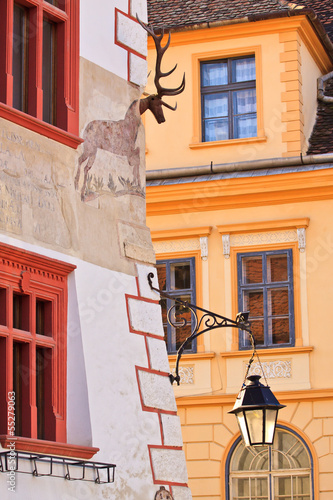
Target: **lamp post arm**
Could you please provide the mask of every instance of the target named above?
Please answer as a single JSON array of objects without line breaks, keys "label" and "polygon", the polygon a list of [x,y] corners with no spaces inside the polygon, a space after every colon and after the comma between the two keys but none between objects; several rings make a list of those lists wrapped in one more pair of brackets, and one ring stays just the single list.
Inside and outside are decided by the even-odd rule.
[{"label": "lamp post arm", "polygon": [[[195,305],[177,298],[172,295],[160,290],[153,286],[152,279],[155,276],[152,272],[148,274],[147,278],[151,289],[157,292],[163,297],[171,299],[176,303],[167,311],[167,318],[170,325],[175,326],[171,317],[171,312],[177,305],[181,305],[185,309],[190,309],[194,319],[194,324],[191,335],[188,336],[178,349],[175,370],[175,376],[172,374],[169,375],[171,383],[176,381],[178,386],[180,384],[179,365],[180,359],[187,345],[200,335],[217,328],[226,328],[230,327],[234,328],[238,328],[245,331],[249,334],[254,351],[255,348],[254,338],[248,321],[249,313],[247,312],[241,312],[237,314],[235,321],[207,310]],[[185,326],[189,322],[182,316],[182,326]],[[200,311],[202,314],[199,319],[196,311]]]}]

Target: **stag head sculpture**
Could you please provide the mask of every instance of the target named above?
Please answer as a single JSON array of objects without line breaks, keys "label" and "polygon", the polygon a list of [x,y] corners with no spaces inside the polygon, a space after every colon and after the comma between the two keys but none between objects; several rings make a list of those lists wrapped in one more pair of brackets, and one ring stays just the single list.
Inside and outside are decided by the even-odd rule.
[{"label": "stag head sculpture", "polygon": [[152,94],[145,98],[140,100],[140,114],[143,114],[148,108],[152,113],[159,124],[165,122],[165,119],[162,106],[164,106],[174,111],[176,110],[177,104],[173,107],[163,101],[161,97],[168,96],[174,96],[179,94],[185,90],[185,73],[179,87],[172,89],[164,88],[160,83],[160,79],[168,76],[174,72],[177,67],[177,64],[170,70],[166,72],[162,72],[161,68],[161,64],[163,56],[170,44],[171,36],[170,31],[168,35],[168,41],[163,48],[161,44],[164,34],[164,29],[160,34],[156,34],[152,28],[142,22],[137,15],[137,19],[139,23],[153,39],[156,47],[156,56],[155,75],[154,82],[157,92],[156,94]]}]

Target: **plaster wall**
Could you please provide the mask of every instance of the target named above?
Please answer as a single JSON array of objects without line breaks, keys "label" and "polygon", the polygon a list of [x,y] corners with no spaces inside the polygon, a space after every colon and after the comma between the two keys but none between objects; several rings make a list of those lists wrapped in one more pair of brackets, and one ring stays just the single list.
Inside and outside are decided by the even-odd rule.
[{"label": "plaster wall", "polygon": [[[174,105],[177,100],[177,113],[165,109],[166,124],[158,125],[150,114],[146,114],[145,121],[147,154],[146,159],[148,170],[189,166],[208,165],[211,161],[215,164],[259,159],[282,156],[282,133],[285,129],[285,125],[281,123],[281,114],[284,110],[281,100],[283,85],[280,80],[281,65],[279,56],[281,50],[278,34],[243,36],[239,26],[230,36],[210,41],[211,30],[207,30],[207,40],[203,39],[198,43],[177,43],[177,33],[172,33],[170,47],[164,56],[163,67],[169,69],[177,63],[177,71],[162,82],[165,87],[172,88],[180,84],[183,71],[186,76],[186,87],[183,93],[173,98],[166,98],[167,103]],[[207,58],[214,59],[242,55],[247,48],[249,53],[257,51],[257,106],[262,118],[263,128],[260,132],[261,138],[257,139],[253,138],[244,140],[222,141],[213,146],[208,143],[201,143],[200,147],[192,146],[201,141],[199,131],[201,127],[199,121],[200,95],[199,72],[199,64],[196,58]],[[152,71],[147,86],[149,93],[154,93],[153,80],[154,76],[155,50],[151,49],[148,52],[148,71]]]},{"label": "plaster wall", "polygon": [[[125,18],[131,17],[135,18],[137,14],[141,20],[147,22],[147,17],[146,4],[145,0],[118,0],[111,2],[107,0],[99,0],[95,3],[88,0],[81,0],[80,5],[80,55],[84,58],[126,80],[128,79],[128,61],[129,55],[128,51],[124,49],[124,45],[129,45],[129,39],[131,35],[130,20],[126,22]],[[146,37],[145,32],[140,28],[137,34],[137,38],[141,38],[144,45],[143,53],[145,53]],[[136,78],[135,83],[144,84],[146,79],[146,74],[145,70]],[[117,29],[121,25],[122,34],[121,38],[122,44],[116,43],[118,36]],[[135,51],[140,52],[138,45],[138,40],[135,40]]]},{"label": "plaster wall", "polygon": [[[207,500],[224,498],[225,492],[226,459],[231,445],[239,434],[235,417],[227,413],[232,409],[232,405],[218,405],[206,406],[202,404],[185,408],[180,404],[179,413],[181,417],[184,443],[188,467],[189,483],[194,499]],[[328,500],[332,495],[332,473],[333,459],[332,436],[332,403],[325,401],[302,402],[297,400],[288,402],[287,408],[280,410],[278,423],[288,427],[293,430],[306,441],[312,456],[314,467],[313,486],[316,500]]]},{"label": "plaster wall", "polygon": [[302,81],[303,106],[304,124],[304,134],[306,141],[303,153],[306,153],[308,146],[308,142],[315,123],[318,102],[317,99],[317,79],[322,75],[320,70],[304,43],[302,43],[300,48],[302,65],[301,67]]},{"label": "plaster wall", "polygon": [[[301,303],[296,321],[300,327],[303,347],[314,348],[311,352],[290,354],[272,356],[276,360],[292,360],[292,376],[288,375],[283,378],[276,378],[269,381],[274,390],[322,389],[331,387],[331,379],[327,377],[333,353],[331,343],[327,341],[326,312],[329,308],[333,290],[330,280],[326,278],[333,269],[333,235],[325,215],[328,211],[333,210],[333,202],[328,200],[266,206],[263,213],[263,207],[249,207],[245,210],[240,209],[216,211],[217,210],[161,216],[149,217],[148,222],[152,231],[167,229],[179,229],[191,226],[195,227],[212,226],[212,231],[208,238],[209,303],[208,309],[231,318],[238,312],[235,276],[235,263],[232,256],[227,260],[223,254],[222,238],[217,229],[220,224],[224,225],[309,217],[309,226],[306,230],[306,243],[305,252],[298,251],[297,233],[283,235],[271,233],[266,237],[272,239],[265,242],[264,235],[252,235],[253,244],[237,247],[238,251],[250,251],[254,249],[276,248],[276,242],[284,238],[284,249],[292,246],[297,259],[296,267],[294,271],[295,279],[299,281],[299,295]],[[205,349],[216,353],[217,357],[209,361],[211,368],[211,387],[232,393],[237,391],[242,381],[247,357],[236,358],[219,355],[231,350],[232,332],[223,332],[213,331],[210,335],[210,347]],[[195,394],[195,385],[190,384],[176,389],[176,395]],[[197,361],[191,360],[186,363],[186,355],[183,356],[185,365],[201,365],[208,362],[200,359],[201,353]],[[158,244],[157,258],[163,257],[163,246]],[[261,356],[265,362],[269,361],[264,351]],[[170,246],[167,246],[168,258],[171,258]],[[195,368],[195,373],[199,373],[202,368]],[[200,394],[200,381],[197,393]],[[175,251],[180,249],[174,244]]]},{"label": "plaster wall", "polygon": [[[82,499],[91,498],[153,498],[161,484],[174,493],[177,500],[190,500],[191,494],[187,486],[187,473],[175,400],[168,374],[168,367],[158,295],[149,288],[147,277],[155,260],[150,233],[146,223],[144,132],[139,112],[139,100],[146,75],[146,35],[135,19],[136,12],[145,21],[146,1],[139,0],[110,2],[101,0],[94,3],[83,0],[81,7],[80,86],[80,135],[83,143],[75,150],[3,119],[0,123],[0,241],[16,247],[77,265],[68,280],[67,439],[68,444],[97,447],[101,450],[93,457],[95,461],[117,464],[115,483],[104,486],[42,477],[39,482],[31,475],[16,474],[15,490],[18,498]],[[7,476],[1,473],[1,496],[8,499],[13,493],[6,488]]]},{"label": "plaster wall", "polygon": [[[131,252],[131,256],[141,261],[154,262],[149,231],[145,223],[145,202],[144,133],[138,110],[138,104],[134,104],[135,115],[132,119],[137,125],[137,136],[126,140],[133,143],[129,154],[127,144],[123,152],[112,144],[104,149],[98,136],[94,137],[96,155],[84,185],[84,170],[87,160],[79,167],[79,159],[85,148],[84,143],[76,151],[5,120],[0,119],[0,179],[1,183],[0,230],[28,242],[37,244],[79,257],[92,263],[123,272],[134,274],[134,261],[127,259],[125,245]],[[128,83],[97,65],[81,58],[80,73],[81,136],[84,136],[85,127],[94,120],[104,120],[106,130],[108,124],[123,120],[130,105],[139,99],[140,92],[137,86]],[[134,164],[129,155],[134,151],[136,155]],[[130,126],[130,117],[124,127],[124,133]]]}]

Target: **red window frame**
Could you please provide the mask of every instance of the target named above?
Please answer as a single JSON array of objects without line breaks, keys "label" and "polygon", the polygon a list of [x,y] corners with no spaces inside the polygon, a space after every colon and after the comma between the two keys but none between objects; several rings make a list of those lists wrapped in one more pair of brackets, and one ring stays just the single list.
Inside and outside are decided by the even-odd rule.
[{"label": "red window frame", "polygon": [[[67,368],[67,309],[68,305],[67,278],[76,266],[0,243],[0,444],[6,448],[14,440],[16,450],[40,452],[88,458],[99,450],[96,448],[66,444],[67,438],[66,426]],[[47,353],[45,365],[45,391],[42,396],[43,400],[43,410],[44,434],[42,438],[38,435],[38,421],[40,413],[37,403],[38,395],[38,363],[36,366],[36,354],[38,350]],[[20,436],[13,428],[13,391],[15,387],[14,376],[22,378],[20,403],[16,394],[15,405],[20,405],[21,421]],[[43,332],[38,315],[39,307],[36,308],[36,301],[46,301],[48,311]],[[15,315],[14,296],[23,298],[22,302],[21,319],[19,326]],[[22,353],[19,370],[15,371],[14,360],[15,353],[14,344],[20,348]]]},{"label": "red window frame", "polygon": [[[0,116],[43,135],[73,148],[77,148],[82,141],[78,136],[79,132],[78,110],[79,102],[79,0],[58,0],[59,8],[44,0],[4,0],[0,0],[0,16],[2,27],[0,34]],[[14,3],[25,8],[28,13],[29,24],[28,51],[29,76],[27,85],[28,99],[28,109],[26,113],[13,108],[13,33]],[[43,98],[42,77],[43,49],[43,19],[47,19],[56,25],[57,54],[56,59],[57,74],[56,79],[56,124],[52,125],[43,121]]]}]

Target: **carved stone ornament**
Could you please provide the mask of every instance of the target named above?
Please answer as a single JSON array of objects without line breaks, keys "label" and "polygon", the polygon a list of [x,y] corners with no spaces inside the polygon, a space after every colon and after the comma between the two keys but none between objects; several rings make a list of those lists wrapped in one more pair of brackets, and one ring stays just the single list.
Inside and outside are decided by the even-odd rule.
[{"label": "carved stone ornament", "polygon": [[201,258],[201,259],[205,261],[208,259],[208,237],[200,237]]},{"label": "carved stone ornament", "polygon": [[[262,367],[264,371],[266,378],[270,379],[281,378],[291,378],[292,374],[292,367],[291,360],[275,360],[268,362],[262,362]],[[254,362],[251,367],[249,374],[252,375],[262,375],[262,370],[260,364],[256,362]]]},{"label": "carved stone ornament", "polygon": [[170,492],[166,490],[164,486],[161,486],[159,490],[157,491],[155,495],[154,500],[174,500],[173,497]]},{"label": "carved stone ornament", "polygon": [[183,366],[179,367],[179,371],[180,379],[182,385],[187,384],[194,384],[194,367],[193,365],[191,366]]},{"label": "carved stone ornament", "polygon": [[232,234],[230,238],[230,246],[243,246],[271,244],[281,243],[285,243],[297,241],[297,233],[295,228],[290,230],[278,231],[268,231],[266,232],[252,233]]},{"label": "carved stone ornament", "polygon": [[230,235],[228,234],[222,236],[223,252],[224,256],[226,259],[230,258]]},{"label": "carved stone ornament", "polygon": [[24,293],[28,292],[30,288],[30,284],[31,276],[30,272],[26,271],[22,271],[21,274],[21,278],[20,287],[22,292]]},{"label": "carved stone ornament", "polygon": [[305,228],[298,228],[297,230],[298,244],[299,251],[303,253],[305,251],[306,243],[306,235]]}]

